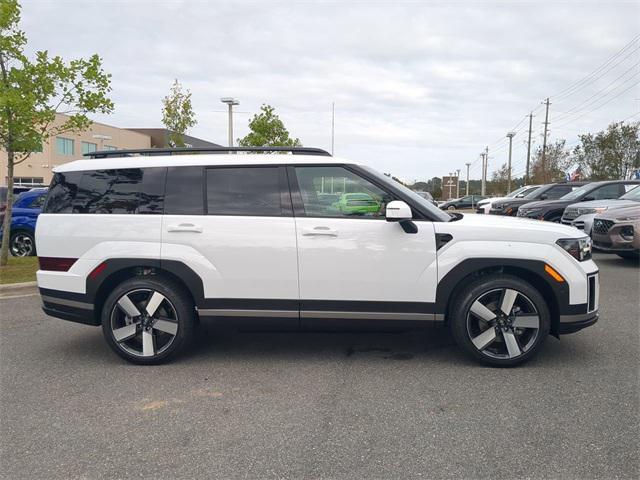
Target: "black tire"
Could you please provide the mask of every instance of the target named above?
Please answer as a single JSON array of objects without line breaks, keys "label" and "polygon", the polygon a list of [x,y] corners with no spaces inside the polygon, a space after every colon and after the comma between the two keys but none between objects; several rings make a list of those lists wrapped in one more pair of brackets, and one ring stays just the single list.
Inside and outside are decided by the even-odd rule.
[{"label": "black tire", "polygon": [[[162,276],[145,276],[132,278],[123,282],[114,289],[105,301],[101,316],[103,334],[107,342],[114,352],[131,363],[147,365],[161,363],[176,355],[188,345],[193,337],[196,320],[194,304],[187,290],[177,282]],[[148,306],[155,293],[164,298],[154,310],[154,317],[147,316]],[[120,301],[128,306],[123,297],[126,296],[142,316],[128,315],[122,307]],[[132,336],[117,340],[113,331],[117,329],[120,333],[124,326],[128,329],[135,328],[135,334],[131,331],[127,332]],[[148,344],[142,337],[151,335],[151,350],[143,352]],[[160,322],[164,325],[161,329]],[[169,325],[170,329],[165,328]]]},{"label": "black tire", "polygon": [[[509,367],[521,364],[533,357],[542,347],[550,331],[550,315],[545,300],[538,290],[528,283],[516,277],[505,274],[493,274],[486,276],[481,276],[464,287],[452,301],[451,313],[449,323],[455,341],[467,354],[487,365],[499,367]],[[517,293],[511,307],[509,316],[502,315],[486,322],[470,310],[477,310],[476,301],[482,304],[487,299],[496,298],[495,302],[485,304],[492,314],[491,306],[495,303],[497,312],[508,291]],[[484,348],[478,348],[474,342],[481,342],[480,335],[496,336]],[[531,321],[537,314],[537,327],[515,327],[525,321]],[[487,329],[479,328],[483,321]],[[512,355],[513,350],[521,352],[517,355]],[[508,342],[513,349],[507,348]],[[514,337],[516,348],[512,344]]]},{"label": "black tire", "polygon": [[10,250],[12,256],[19,257],[36,256],[36,247],[34,235],[30,232],[23,230],[19,230],[11,233],[9,250]]}]

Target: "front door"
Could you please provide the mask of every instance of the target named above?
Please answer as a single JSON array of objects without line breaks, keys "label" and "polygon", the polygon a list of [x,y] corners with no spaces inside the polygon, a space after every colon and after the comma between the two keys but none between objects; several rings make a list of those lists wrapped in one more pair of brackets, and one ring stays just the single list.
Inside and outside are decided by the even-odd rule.
[{"label": "front door", "polygon": [[398,223],[387,222],[385,218],[386,203],[396,198],[381,185],[367,179],[355,170],[340,166],[297,166],[289,169],[289,179],[292,184],[296,216],[301,307],[301,318],[305,324],[322,324],[332,319],[349,320],[433,320],[437,275],[435,235],[432,223],[428,221],[416,221],[419,231],[415,234],[406,233]]}]

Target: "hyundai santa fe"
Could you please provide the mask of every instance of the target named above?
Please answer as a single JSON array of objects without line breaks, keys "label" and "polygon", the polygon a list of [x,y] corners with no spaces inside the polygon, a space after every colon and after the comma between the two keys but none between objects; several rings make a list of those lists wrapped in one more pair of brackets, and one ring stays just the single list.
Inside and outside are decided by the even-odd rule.
[{"label": "hyundai santa fe", "polygon": [[[443,212],[419,195],[365,165],[331,156],[321,149],[291,148],[157,150],[90,152],[91,158],[57,166],[35,234],[40,266],[37,278],[45,312],[51,316],[101,327],[107,342],[117,354],[134,363],[147,364],[165,361],[187,347],[200,320],[239,328],[303,330],[378,328],[416,329],[437,324],[447,324],[461,349],[488,365],[509,366],[523,363],[539,351],[549,334],[573,333],[598,320],[598,269],[591,257],[591,239],[572,227],[531,221]],[[328,195],[365,202],[346,209],[344,202],[325,200]]]}]

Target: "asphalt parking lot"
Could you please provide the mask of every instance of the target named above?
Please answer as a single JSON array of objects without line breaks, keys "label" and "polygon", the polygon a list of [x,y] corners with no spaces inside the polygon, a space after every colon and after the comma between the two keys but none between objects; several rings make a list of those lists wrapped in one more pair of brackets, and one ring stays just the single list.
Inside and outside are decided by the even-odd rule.
[{"label": "asphalt parking lot", "polygon": [[595,326],[557,341],[550,337],[539,357],[517,369],[494,369],[478,366],[458,352],[445,331],[395,334],[369,333],[312,334],[220,333],[204,325],[193,352],[168,365],[153,367],[130,366],[109,350],[98,329],[49,318],[40,312],[38,295],[0,300],[1,456],[0,476],[7,479],[198,478],[290,478],[295,479],[372,478],[639,478],[639,306],[640,276],[638,267],[615,256],[595,255],[601,270],[601,319]]}]

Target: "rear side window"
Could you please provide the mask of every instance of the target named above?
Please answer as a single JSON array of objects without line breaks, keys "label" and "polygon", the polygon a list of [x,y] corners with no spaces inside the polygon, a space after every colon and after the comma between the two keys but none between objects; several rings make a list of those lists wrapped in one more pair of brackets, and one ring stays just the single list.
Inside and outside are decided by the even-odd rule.
[{"label": "rear side window", "polygon": [[280,190],[279,171],[278,167],[226,167],[222,168],[209,168],[206,172],[207,187],[206,191],[207,201],[207,214],[212,215],[278,216],[282,216],[282,210]]},{"label": "rear side window", "polygon": [[608,199],[614,199],[619,197],[623,192],[621,184],[611,184],[600,187],[586,196],[591,197],[595,200]]},{"label": "rear side window", "polygon": [[165,214],[170,215],[204,215],[204,181],[203,179],[204,171],[203,167],[189,166],[183,167],[168,167],[165,197]]},{"label": "rear side window", "polygon": [[166,173],[166,168],[149,168],[147,169],[127,169],[99,170],[56,174],[53,180],[45,207],[45,213],[119,214],[162,214],[163,210],[165,177]]},{"label": "rear side window", "polygon": [[558,199],[570,192],[572,191],[572,187],[567,185],[557,185],[548,190],[547,195],[549,200],[550,199]]}]

